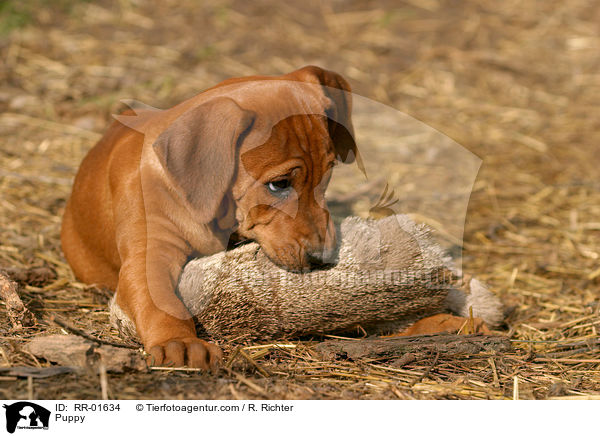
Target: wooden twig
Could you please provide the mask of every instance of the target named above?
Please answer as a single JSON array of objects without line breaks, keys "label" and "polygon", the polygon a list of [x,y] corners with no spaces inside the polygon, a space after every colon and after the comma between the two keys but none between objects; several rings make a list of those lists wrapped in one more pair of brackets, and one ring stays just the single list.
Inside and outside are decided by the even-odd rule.
[{"label": "wooden twig", "polygon": [[2,271],[0,271],[0,297],[4,302],[8,316],[14,329],[18,329],[35,325],[37,321],[35,315],[25,307],[18,294],[18,287],[17,283],[13,281]]},{"label": "wooden twig", "polygon": [[107,374],[106,367],[102,361],[100,361],[99,370],[100,377],[101,393],[101,399],[104,400],[108,400],[108,379]]},{"label": "wooden twig", "polygon": [[570,363],[575,364],[582,363],[589,363],[598,364],[600,363],[600,359],[582,359],[560,358],[537,358],[532,359],[536,362],[547,362]]},{"label": "wooden twig", "polygon": [[243,345],[238,345],[230,355],[225,365],[223,366],[226,368],[231,368],[232,365],[235,359],[238,355]]},{"label": "wooden twig", "polygon": [[573,356],[586,353],[592,351],[596,351],[599,349],[596,347],[584,347],[582,348],[577,348],[572,350],[562,351],[558,352],[546,353],[542,355],[537,355],[536,358],[548,358],[552,359],[570,357],[568,356]]},{"label": "wooden twig", "polygon": [[30,367],[24,366],[6,367],[0,368],[0,375],[5,376],[13,376],[16,378],[44,378],[77,372],[79,368],[71,366],[64,366],[55,365],[48,367]]},{"label": "wooden twig", "polygon": [[427,377],[428,377],[432,370],[438,362],[440,354],[439,351],[436,354],[434,359],[431,365],[429,365],[424,373],[416,377],[409,385],[409,387],[411,387],[420,382]]},{"label": "wooden twig", "polygon": [[149,369],[153,371],[157,371],[178,372],[201,372],[202,370],[198,368],[184,367],[179,367],[159,366],[149,366]]},{"label": "wooden twig", "polygon": [[242,349],[239,349],[239,354],[256,368],[259,373],[265,377],[270,377],[271,375],[268,371],[263,368],[250,356]]},{"label": "wooden twig", "polygon": [[389,359],[398,358],[408,353],[422,352],[437,353],[445,355],[476,354],[483,351],[496,351],[500,352],[509,351],[511,347],[509,339],[501,336],[479,335],[466,335],[462,336],[447,334],[440,335],[425,335],[402,337],[380,338],[368,338],[357,341],[345,341],[335,340],[322,342],[315,347],[316,351],[320,353],[323,359],[327,360],[346,359],[354,360],[372,358],[385,358]]},{"label": "wooden twig", "polygon": [[489,357],[488,361],[492,370],[493,378],[493,383],[494,387],[500,387],[499,380],[498,372],[493,357]]},{"label": "wooden twig", "polygon": [[71,325],[64,320],[60,318],[55,315],[50,315],[50,320],[55,323],[62,327],[66,330],[76,335],[77,335],[101,345],[108,345],[120,348],[132,349],[137,350],[140,348],[139,346],[131,345],[118,342],[101,339],[91,335]]}]

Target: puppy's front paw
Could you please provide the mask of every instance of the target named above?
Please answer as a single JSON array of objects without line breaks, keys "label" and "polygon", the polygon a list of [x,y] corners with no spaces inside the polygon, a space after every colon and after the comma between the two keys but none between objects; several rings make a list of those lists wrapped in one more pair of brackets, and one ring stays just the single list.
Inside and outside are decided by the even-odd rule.
[{"label": "puppy's front paw", "polygon": [[171,366],[178,367],[186,365],[189,367],[215,371],[218,367],[222,359],[222,350],[216,345],[195,337],[188,337],[184,338],[174,338],[146,348],[149,354],[148,363],[152,366]]}]

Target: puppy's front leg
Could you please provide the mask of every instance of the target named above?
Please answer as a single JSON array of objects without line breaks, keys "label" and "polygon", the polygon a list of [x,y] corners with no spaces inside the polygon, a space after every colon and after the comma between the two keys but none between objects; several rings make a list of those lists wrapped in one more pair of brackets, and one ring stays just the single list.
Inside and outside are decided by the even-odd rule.
[{"label": "puppy's front leg", "polygon": [[215,345],[197,338],[193,319],[179,298],[175,295],[175,289],[179,275],[190,251],[186,242],[164,229],[153,231],[147,235],[140,235],[137,241],[131,241],[132,234],[128,234],[128,243],[124,245],[121,255],[123,260],[119,275],[116,301],[135,323],[137,331],[154,365],[166,365],[198,367],[204,369],[215,369],[222,356],[221,350]]}]

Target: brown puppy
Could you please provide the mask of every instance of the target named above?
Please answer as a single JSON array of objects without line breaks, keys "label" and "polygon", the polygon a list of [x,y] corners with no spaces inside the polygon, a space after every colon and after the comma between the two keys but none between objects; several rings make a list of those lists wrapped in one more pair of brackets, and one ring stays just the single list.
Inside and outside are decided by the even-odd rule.
[{"label": "brown puppy", "polygon": [[140,338],[156,364],[186,365],[207,369],[219,363],[221,353],[218,347],[197,338],[193,319],[174,292],[182,268],[189,256],[209,255],[225,249],[234,231],[241,238],[256,240],[273,261],[286,268],[298,271],[331,261],[336,243],[332,221],[325,206],[324,195],[335,160],[352,162],[358,154],[352,136],[350,86],[338,74],[310,66],[279,77],[258,76],[228,80],[166,111],[141,111],[135,116],[121,116],[83,160],[64,214],[61,238],[64,253],[78,278],[85,282],[103,285],[116,290],[117,303],[135,323]]}]

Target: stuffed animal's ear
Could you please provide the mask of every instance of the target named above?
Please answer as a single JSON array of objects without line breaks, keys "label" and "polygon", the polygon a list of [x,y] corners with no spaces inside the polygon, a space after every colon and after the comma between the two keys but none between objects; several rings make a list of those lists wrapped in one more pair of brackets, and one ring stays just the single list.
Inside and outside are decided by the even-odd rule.
[{"label": "stuffed animal's ear", "polygon": [[331,101],[331,105],[324,109],[328,118],[328,124],[329,132],[336,150],[337,159],[345,163],[351,163],[355,161],[360,169],[364,172],[364,167],[357,148],[354,138],[354,132],[351,118],[352,108],[352,99],[351,88],[348,82],[340,75],[334,72],[326,70],[316,66],[307,66],[293,73],[302,80],[307,82],[318,83],[323,86],[323,90],[325,94]]},{"label": "stuffed animal's ear", "polygon": [[236,158],[239,145],[250,129],[255,119],[255,113],[242,108],[230,98],[219,97],[192,109],[177,118],[168,128],[163,131],[153,145],[154,150],[176,189],[193,207],[198,213],[199,222],[209,222],[214,218],[221,203],[232,182],[236,168]]}]

